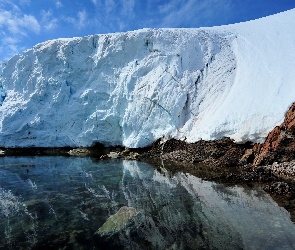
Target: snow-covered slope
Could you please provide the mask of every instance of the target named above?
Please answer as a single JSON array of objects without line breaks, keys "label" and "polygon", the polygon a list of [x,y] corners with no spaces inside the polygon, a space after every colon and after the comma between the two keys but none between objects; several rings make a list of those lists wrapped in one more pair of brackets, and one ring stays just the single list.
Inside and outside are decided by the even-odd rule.
[{"label": "snow-covered slope", "polygon": [[263,140],[271,129],[283,121],[284,113],[295,99],[294,87],[295,83],[295,9],[268,17],[244,23],[218,27],[194,29],[146,29],[132,32],[90,36],[79,38],[51,40],[37,45],[21,54],[0,65],[0,104],[0,146],[10,147],[17,146],[90,146],[97,142],[107,145],[124,145],[130,147],[140,147],[148,145],[161,136],[171,136],[192,142],[201,139],[210,140],[228,136],[239,142],[248,140],[255,141]]}]

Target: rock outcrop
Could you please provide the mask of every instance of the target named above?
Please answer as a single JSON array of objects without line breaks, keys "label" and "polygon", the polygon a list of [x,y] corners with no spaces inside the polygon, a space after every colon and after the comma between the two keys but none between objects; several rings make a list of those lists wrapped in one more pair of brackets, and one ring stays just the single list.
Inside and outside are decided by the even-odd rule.
[{"label": "rock outcrop", "polygon": [[255,144],[252,150],[255,156],[254,161],[254,165],[266,165],[271,164],[275,162],[284,162],[293,160],[295,157],[295,103],[289,108],[289,109],[285,116],[284,122],[280,126],[276,126],[269,134],[263,144]]},{"label": "rock outcrop", "polygon": [[208,165],[213,165],[217,167],[230,167],[238,165],[245,151],[251,145],[245,144],[237,144],[231,139],[226,137],[220,140],[208,141],[201,140],[195,143],[187,143],[184,141],[173,139],[165,140],[161,139],[157,141],[153,144],[152,149],[148,152],[140,156],[142,158],[160,157],[164,160],[167,160],[181,162],[198,163],[202,162]]}]

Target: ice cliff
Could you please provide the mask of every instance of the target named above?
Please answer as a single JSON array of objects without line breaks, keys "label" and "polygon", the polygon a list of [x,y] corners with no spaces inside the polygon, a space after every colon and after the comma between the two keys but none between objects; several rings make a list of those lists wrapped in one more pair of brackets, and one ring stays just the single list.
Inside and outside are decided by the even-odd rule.
[{"label": "ice cliff", "polygon": [[250,140],[261,142],[272,128],[283,121],[285,112],[295,99],[294,87],[295,83],[295,9],[286,12],[252,21],[227,26],[193,29],[145,29],[131,32],[89,36],[78,38],[52,40],[39,44],[4,63],[0,65],[0,146],[11,147],[19,146],[24,147],[37,146],[41,147],[62,146],[89,146],[98,142],[108,145],[122,145],[130,147],[139,147],[146,146],[162,136],[169,136],[193,142],[201,139],[210,140],[228,136],[239,142]]}]

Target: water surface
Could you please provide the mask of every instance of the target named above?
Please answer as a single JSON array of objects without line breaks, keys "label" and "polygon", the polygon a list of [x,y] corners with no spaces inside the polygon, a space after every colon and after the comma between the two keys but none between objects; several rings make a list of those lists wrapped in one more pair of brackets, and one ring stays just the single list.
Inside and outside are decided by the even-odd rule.
[{"label": "water surface", "polygon": [[2,157],[0,163],[0,249],[113,249],[256,249],[295,249],[295,225],[291,222],[289,213],[278,205],[259,187],[250,188],[243,186],[228,187],[224,185],[206,181],[186,173],[169,174],[165,169],[158,171],[152,166],[143,162],[119,160],[95,161],[90,158],[64,157]]}]

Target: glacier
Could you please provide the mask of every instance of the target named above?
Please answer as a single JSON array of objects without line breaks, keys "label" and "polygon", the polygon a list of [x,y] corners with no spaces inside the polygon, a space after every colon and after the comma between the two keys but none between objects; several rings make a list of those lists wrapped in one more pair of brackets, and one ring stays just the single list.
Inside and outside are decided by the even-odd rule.
[{"label": "glacier", "polygon": [[106,34],[72,38],[64,38],[43,42],[0,64],[0,147],[70,147],[91,146],[100,143],[109,146],[120,145],[133,148],[147,146],[160,138],[175,138],[192,142],[200,140],[213,140],[228,136],[238,143],[248,141],[258,142],[263,141],[272,128],[281,123],[288,108],[295,100],[295,93],[293,89],[295,85],[295,9],[248,22],[217,27],[184,29],[145,29],[121,33]]}]

